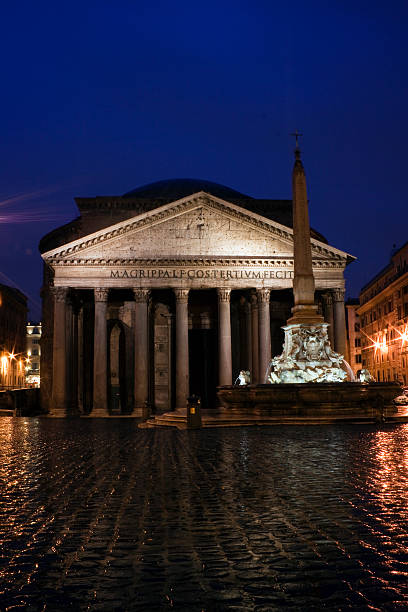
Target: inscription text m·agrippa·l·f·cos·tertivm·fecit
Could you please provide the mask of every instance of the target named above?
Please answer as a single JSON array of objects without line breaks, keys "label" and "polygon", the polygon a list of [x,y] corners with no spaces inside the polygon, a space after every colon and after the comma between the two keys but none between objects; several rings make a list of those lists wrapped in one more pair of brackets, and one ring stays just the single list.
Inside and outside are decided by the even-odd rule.
[{"label": "inscription text m\u00b7agrippa\u00b7l\u00b7f\u00b7cos\u00b7tertivm\u00b7fecit", "polygon": [[118,269],[110,271],[110,278],[117,279],[129,278],[134,279],[202,279],[215,280],[276,279],[286,280],[287,279],[293,279],[293,270],[271,269],[264,270],[218,269],[182,268],[178,269],[156,268],[143,269],[131,268],[129,269]]}]

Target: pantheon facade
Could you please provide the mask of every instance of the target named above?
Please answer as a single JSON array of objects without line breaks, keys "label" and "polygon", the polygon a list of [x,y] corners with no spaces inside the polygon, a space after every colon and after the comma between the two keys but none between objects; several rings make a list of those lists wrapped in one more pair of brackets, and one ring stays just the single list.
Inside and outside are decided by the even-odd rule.
[{"label": "pantheon facade", "polygon": [[[263,383],[270,357],[281,353],[283,338],[282,328],[292,308],[293,255],[292,200],[256,199],[213,182],[189,179],[173,179],[144,186],[123,195],[76,199],[80,217],[45,236],[39,245],[44,262],[41,403],[54,416],[82,415],[86,416],[131,415],[138,417],[185,408],[189,395],[200,395],[204,407],[216,408],[216,386],[233,384],[241,370],[250,370],[252,383]],[[333,348],[344,355],[346,348],[344,297],[344,268],[354,257],[328,244],[321,234],[312,229],[311,242],[317,302],[329,326],[329,334]]]}]

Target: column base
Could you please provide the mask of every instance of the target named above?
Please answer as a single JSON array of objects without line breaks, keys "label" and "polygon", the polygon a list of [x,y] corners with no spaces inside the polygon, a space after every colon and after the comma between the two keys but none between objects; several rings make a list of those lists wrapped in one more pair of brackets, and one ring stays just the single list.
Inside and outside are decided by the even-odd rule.
[{"label": "column base", "polygon": [[68,416],[67,411],[67,407],[64,403],[52,401],[52,407],[49,412],[49,416],[52,417],[61,418],[65,418]]},{"label": "column base", "polygon": [[135,405],[132,415],[132,416],[146,419],[150,417],[152,412],[151,407],[151,405],[146,402],[144,403]]},{"label": "column base", "polygon": [[92,411],[86,416],[93,417],[108,417],[110,416],[108,411],[107,409],[97,408],[93,408]]},{"label": "column base", "polygon": [[173,411],[178,413],[176,414],[187,415],[187,407],[179,407]]},{"label": "column base", "polygon": [[47,417],[52,418],[67,418],[68,415],[67,415],[65,410],[53,410],[48,413]]}]

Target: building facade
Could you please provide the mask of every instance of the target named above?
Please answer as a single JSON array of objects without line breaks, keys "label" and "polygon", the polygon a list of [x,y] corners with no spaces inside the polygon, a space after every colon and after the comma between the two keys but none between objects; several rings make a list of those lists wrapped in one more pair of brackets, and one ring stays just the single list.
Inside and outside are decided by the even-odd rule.
[{"label": "building facade", "polygon": [[[232,384],[242,369],[250,370],[252,383],[263,382],[271,356],[282,352],[283,327],[292,308],[293,250],[292,205],[290,200],[259,200],[207,181],[183,179],[155,183],[118,197],[77,198],[80,218],[44,237],[40,246],[45,265],[43,292],[43,319],[41,385],[43,406],[56,415],[81,413],[99,417],[111,413],[130,413],[137,416],[174,409],[184,409],[190,393],[201,396],[204,407],[216,407],[216,386]],[[317,302],[329,326],[329,333],[335,349],[345,355],[346,347],[343,269],[354,257],[329,245],[322,235],[312,229],[311,241]]]},{"label": "building facade", "polygon": [[352,369],[355,376],[357,377],[362,368],[361,338],[360,319],[358,312],[359,307],[359,303],[358,299],[347,300],[345,305],[346,309],[347,344],[346,359]]},{"label": "building facade", "polygon": [[26,369],[26,385],[32,387],[40,387],[40,372],[41,350],[41,323],[34,323],[28,322],[27,326],[26,347],[27,356]]},{"label": "building facade", "polygon": [[0,285],[0,389],[12,389],[24,387],[25,383],[26,348],[25,344],[27,312],[27,298],[17,289],[1,284]]},{"label": "building facade", "polygon": [[408,380],[408,242],[392,254],[389,264],[364,286],[360,293],[360,305],[357,312],[360,318],[362,354],[362,367],[367,368],[377,381],[388,381],[397,380],[406,385]]}]

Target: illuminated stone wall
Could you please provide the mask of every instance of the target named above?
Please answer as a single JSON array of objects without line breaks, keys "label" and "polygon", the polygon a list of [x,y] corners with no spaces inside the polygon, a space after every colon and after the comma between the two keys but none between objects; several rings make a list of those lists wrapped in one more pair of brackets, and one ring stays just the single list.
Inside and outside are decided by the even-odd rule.
[{"label": "illuminated stone wall", "polygon": [[27,310],[27,298],[19,290],[0,284],[0,388],[18,388],[24,386],[25,382],[25,365],[26,349],[25,345]]},{"label": "illuminated stone wall", "polygon": [[362,368],[368,368],[377,381],[399,380],[406,385],[408,381],[408,242],[392,254],[389,264],[364,287],[360,294],[360,306],[357,312],[360,318],[361,330],[362,358]]}]

